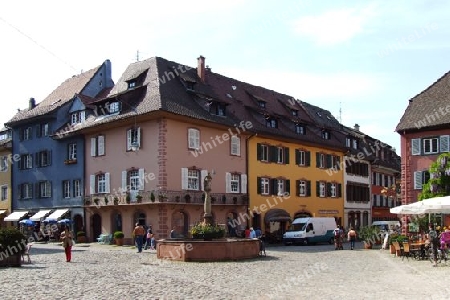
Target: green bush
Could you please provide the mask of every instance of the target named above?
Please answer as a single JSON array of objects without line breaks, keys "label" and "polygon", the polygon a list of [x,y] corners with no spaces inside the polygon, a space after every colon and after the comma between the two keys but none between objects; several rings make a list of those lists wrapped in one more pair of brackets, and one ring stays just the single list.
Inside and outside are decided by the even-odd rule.
[{"label": "green bush", "polygon": [[225,236],[225,229],[217,225],[213,225],[209,224],[200,223],[192,227],[190,232],[193,238],[211,238],[216,239],[221,238]]},{"label": "green bush", "polygon": [[114,232],[114,237],[115,239],[119,239],[124,238],[124,233],[121,231],[118,231]]},{"label": "green bush", "polygon": [[2,228],[4,229],[0,229],[0,252],[7,251],[13,251],[10,249],[17,249],[20,253],[24,253],[26,247],[25,247],[28,242],[24,234],[17,229],[15,228]]}]

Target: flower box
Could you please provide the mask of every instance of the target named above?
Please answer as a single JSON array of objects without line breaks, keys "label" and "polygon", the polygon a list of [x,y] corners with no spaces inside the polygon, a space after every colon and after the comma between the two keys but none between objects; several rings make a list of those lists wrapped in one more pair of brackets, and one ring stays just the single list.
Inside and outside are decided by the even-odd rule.
[{"label": "flower box", "polygon": [[69,160],[65,160],[64,163],[67,165],[72,164],[76,164],[77,162],[77,160],[75,159],[67,159]]}]

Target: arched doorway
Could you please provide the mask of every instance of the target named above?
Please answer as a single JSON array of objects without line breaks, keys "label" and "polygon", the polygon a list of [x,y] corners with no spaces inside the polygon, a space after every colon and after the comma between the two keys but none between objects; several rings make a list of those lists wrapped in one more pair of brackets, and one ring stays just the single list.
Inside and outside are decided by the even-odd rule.
[{"label": "arched doorway", "polygon": [[136,222],[137,223],[145,227],[146,225],[146,214],[142,212],[136,212],[134,217],[135,223],[134,221],[132,225],[133,227],[131,228],[134,228]]},{"label": "arched doorway", "polygon": [[122,218],[121,214],[118,211],[114,211],[111,215],[111,228],[113,234],[116,231],[123,231],[122,228]]},{"label": "arched doorway", "polygon": [[92,241],[96,241],[96,238],[98,238],[102,232],[102,222],[101,217],[99,214],[95,213],[92,217],[92,223],[91,221],[92,227],[92,232],[93,234],[91,238]]},{"label": "arched doorway", "polygon": [[79,231],[85,231],[84,228],[83,222],[83,218],[80,214],[76,214],[73,219],[73,223],[74,225],[73,230],[76,235]]},{"label": "arched doorway", "polygon": [[186,237],[188,236],[189,226],[189,220],[188,215],[186,212],[179,210],[181,211],[177,211],[173,212],[172,217],[172,224],[171,228],[175,228],[175,230],[178,236],[182,237]]}]

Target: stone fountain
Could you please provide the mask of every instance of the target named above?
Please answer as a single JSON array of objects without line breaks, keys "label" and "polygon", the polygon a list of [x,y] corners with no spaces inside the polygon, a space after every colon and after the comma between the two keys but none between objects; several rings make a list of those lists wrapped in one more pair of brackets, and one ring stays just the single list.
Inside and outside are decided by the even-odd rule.
[{"label": "stone fountain", "polygon": [[[234,239],[220,238],[222,239],[205,240],[193,239],[159,240],[157,243],[157,258],[178,261],[215,261],[238,260],[259,257],[260,243],[259,239],[250,239],[232,238]],[[213,219],[211,209],[211,200],[210,195],[211,191],[212,177],[210,172],[204,179],[204,205],[203,224],[213,225]]]}]

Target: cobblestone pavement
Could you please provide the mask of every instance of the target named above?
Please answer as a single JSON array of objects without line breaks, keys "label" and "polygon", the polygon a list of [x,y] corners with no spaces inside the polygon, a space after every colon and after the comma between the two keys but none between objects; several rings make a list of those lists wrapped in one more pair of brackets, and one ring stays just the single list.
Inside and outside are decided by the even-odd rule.
[{"label": "cobblestone pavement", "polygon": [[2,299],[184,299],[434,299],[450,299],[450,263],[433,268],[429,261],[415,261],[394,257],[385,250],[364,250],[360,243],[355,250],[335,251],[332,245],[266,247],[267,256],[249,260],[233,262],[196,263],[175,262],[158,260],[155,251],[146,251],[139,253],[132,247],[121,247],[91,244],[73,246],[72,263],[66,263],[63,248],[55,244],[34,244],[31,253],[32,264],[25,264],[20,268],[0,268],[0,289]]}]

